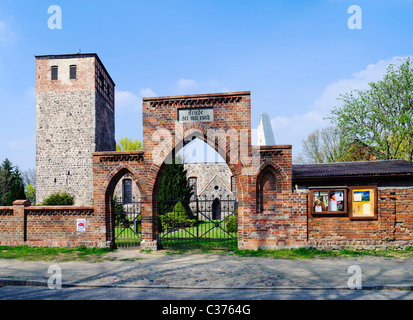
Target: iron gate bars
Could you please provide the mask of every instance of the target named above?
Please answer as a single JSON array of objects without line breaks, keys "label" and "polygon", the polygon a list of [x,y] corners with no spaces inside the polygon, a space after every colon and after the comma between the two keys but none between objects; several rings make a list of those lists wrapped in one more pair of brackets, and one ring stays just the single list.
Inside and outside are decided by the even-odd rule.
[{"label": "iron gate bars", "polygon": [[[159,248],[164,249],[233,249],[237,248],[238,236],[238,205],[237,200],[229,196],[221,197],[223,196],[209,198],[205,195],[186,202],[177,200],[159,201],[152,202],[157,207],[158,215],[157,223],[158,231],[158,240]],[[141,224],[143,209],[143,202],[131,202],[125,205],[120,201],[113,201],[113,213],[114,239],[116,248],[122,248],[139,247],[142,237]]]},{"label": "iron gate bars", "polygon": [[163,208],[163,211],[158,211],[158,240],[161,248],[170,248],[174,249],[187,248],[218,249],[233,249],[237,247],[238,233],[238,206],[237,201],[229,196],[221,197],[223,196],[209,198],[206,196],[198,197],[185,203],[181,201],[165,201],[162,203],[158,203],[158,208]]},{"label": "iron gate bars", "polygon": [[114,201],[113,205],[114,217],[114,238],[116,247],[121,248],[134,247],[138,247],[142,239],[141,229],[141,225],[142,209],[143,207],[141,202],[131,202],[124,204],[120,201]]}]

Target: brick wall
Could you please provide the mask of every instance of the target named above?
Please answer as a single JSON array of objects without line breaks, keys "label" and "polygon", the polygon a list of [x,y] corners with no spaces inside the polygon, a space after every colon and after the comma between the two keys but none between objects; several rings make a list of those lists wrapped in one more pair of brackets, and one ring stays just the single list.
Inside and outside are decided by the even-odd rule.
[{"label": "brick wall", "polygon": [[18,240],[17,239],[15,233],[17,225],[16,218],[14,215],[14,212],[13,207],[0,207],[0,243],[4,243],[2,242],[13,244],[13,242]]},{"label": "brick wall", "polygon": [[[0,207],[0,245],[18,245],[41,246],[50,246],[73,247],[85,245],[91,247],[107,247],[106,239],[105,228],[96,217],[93,206],[30,206],[30,201],[15,201],[13,207]],[[77,231],[77,219],[86,219],[86,224],[85,231]]]},{"label": "brick wall", "polygon": [[[306,239],[306,195],[292,193],[292,147],[288,145],[251,147],[250,92],[153,98],[143,99],[143,114],[144,150],[140,152],[93,152],[94,192],[95,215],[106,223],[107,241],[113,240],[110,201],[116,185],[126,173],[135,181],[145,205],[142,215],[142,239],[141,248],[156,248],[157,238],[157,222],[156,201],[160,180],[165,167],[164,162],[174,149],[178,152],[184,141],[197,137],[203,140],[218,151],[226,161],[229,169],[230,175],[234,176],[237,190],[239,225],[238,239],[239,248],[254,249],[261,247],[294,246],[303,245]],[[177,123],[179,108],[200,108],[213,106],[214,122]],[[258,204],[260,197],[273,204],[264,213],[259,213]],[[271,173],[276,180],[269,184],[263,183],[263,171]],[[261,184],[263,189],[257,194],[257,189]]]},{"label": "brick wall", "polygon": [[317,247],[323,247],[342,248],[346,246],[351,247],[381,247],[404,246],[413,244],[413,188],[395,188],[387,187],[385,188],[378,188],[378,215],[376,220],[352,220],[347,216],[314,216],[309,213],[308,220],[308,235],[309,245]]},{"label": "brick wall", "polygon": [[[291,184],[292,178],[292,147],[289,145],[280,145],[278,146],[269,146],[253,147],[253,152],[259,152],[260,156],[259,159],[260,166],[254,175],[248,176],[244,183],[248,186],[251,195],[248,204],[244,205],[244,213],[240,222],[244,226],[239,231],[239,247],[246,249],[290,247],[297,247],[306,245],[307,235],[307,194],[293,193]],[[264,208],[261,210],[261,200]]]}]

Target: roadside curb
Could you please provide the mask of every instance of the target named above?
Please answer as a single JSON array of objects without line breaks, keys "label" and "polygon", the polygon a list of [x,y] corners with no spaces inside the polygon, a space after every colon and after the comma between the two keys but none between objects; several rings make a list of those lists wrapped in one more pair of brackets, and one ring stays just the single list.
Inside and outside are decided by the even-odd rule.
[{"label": "roadside curb", "polygon": [[[348,287],[342,286],[311,287],[281,286],[278,287],[274,286],[260,287],[262,286],[249,286],[231,287],[225,286],[221,287],[201,286],[187,286],[165,285],[144,285],[122,284],[92,284],[70,283],[62,283],[61,288],[117,288],[134,289],[132,288],[141,289],[164,289],[187,290],[260,290],[264,291],[285,290],[356,290],[398,290],[413,291],[413,284],[400,284],[378,285],[363,285],[361,289],[352,289]],[[13,279],[8,279],[0,278],[0,287],[5,286],[35,286],[48,287],[48,281]]]}]

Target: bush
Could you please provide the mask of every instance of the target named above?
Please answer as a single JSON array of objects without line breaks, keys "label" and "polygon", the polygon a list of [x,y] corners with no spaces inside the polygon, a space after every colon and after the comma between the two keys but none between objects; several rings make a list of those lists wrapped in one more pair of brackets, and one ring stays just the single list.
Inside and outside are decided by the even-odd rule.
[{"label": "bush", "polygon": [[229,232],[237,232],[238,230],[238,215],[231,215],[227,220],[226,227],[226,231]]},{"label": "bush", "polygon": [[162,227],[163,230],[170,230],[189,227],[193,226],[196,222],[196,220],[189,217],[187,211],[184,207],[180,201],[175,204],[174,211],[173,211],[160,216],[160,220]]},{"label": "bush", "polygon": [[43,205],[46,206],[51,206],[70,205],[74,205],[74,196],[73,196],[66,192],[60,192],[52,194],[50,196],[43,201]]}]

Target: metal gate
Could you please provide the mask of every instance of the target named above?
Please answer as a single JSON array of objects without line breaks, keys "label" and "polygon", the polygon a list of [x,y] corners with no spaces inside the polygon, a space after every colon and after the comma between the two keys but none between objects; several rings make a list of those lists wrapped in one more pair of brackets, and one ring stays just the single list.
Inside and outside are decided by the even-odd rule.
[{"label": "metal gate", "polygon": [[187,248],[218,249],[233,249],[237,248],[238,236],[238,205],[237,201],[229,196],[224,198],[220,197],[208,198],[205,196],[185,203],[178,201],[170,201],[158,202],[158,241],[160,248],[170,248],[174,249]]},{"label": "metal gate", "polygon": [[138,247],[142,239],[141,228],[142,206],[142,202],[131,202],[126,204],[122,204],[121,202],[114,201],[113,205],[114,211],[114,238],[116,247],[121,248],[134,247]]}]

